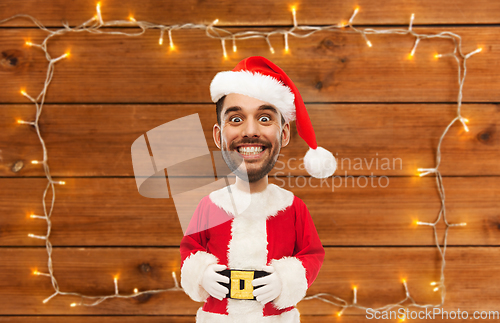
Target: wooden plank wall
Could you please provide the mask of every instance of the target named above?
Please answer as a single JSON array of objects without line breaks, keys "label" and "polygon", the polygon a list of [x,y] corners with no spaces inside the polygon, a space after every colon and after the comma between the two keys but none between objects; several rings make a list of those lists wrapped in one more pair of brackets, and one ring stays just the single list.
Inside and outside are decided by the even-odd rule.
[{"label": "wooden plank wall", "polygon": [[[417,177],[417,167],[433,167],[439,136],[456,114],[457,68],[452,59],[436,60],[433,54],[452,51],[452,44],[445,40],[422,41],[412,61],[407,58],[415,39],[405,36],[372,36],[370,49],[358,34],[322,32],[304,40],[290,38],[291,54],[282,53],[283,39],[272,37],[277,54],[271,55],[263,40],[240,41],[237,54],[230,52],[228,61],[223,59],[220,42],[205,37],[202,31],[175,31],[176,52],[158,44],[159,32],[150,30],[142,37],[105,36],[82,33],[55,38],[49,46],[55,57],[70,49],[71,57],[58,64],[39,125],[47,144],[52,175],[68,184],[57,188],[52,235],[54,266],[61,289],[97,295],[113,293],[112,275],[120,274],[120,290],[125,291],[172,287],[171,271],[179,272],[180,257],[178,247],[182,234],[172,199],[148,199],[137,194],[129,148],[137,137],[156,126],[192,113],[199,113],[210,150],[215,150],[210,131],[216,120],[207,85],[216,72],[230,69],[245,56],[260,55],[270,58],[288,72],[304,96],[320,145],[354,164],[340,163],[337,182],[310,179],[298,165],[306,149],[293,124],[292,144],[282,150],[279,168],[272,171],[271,181],[293,191],[308,205],[328,254],[319,276],[308,293],[329,292],[351,301],[353,284],[358,286],[358,302],[371,308],[404,299],[401,278],[407,279],[413,297],[420,304],[439,304],[439,293],[434,293],[428,283],[439,279],[440,264],[431,229],[413,226],[414,220],[434,221],[440,205],[434,177]],[[407,28],[411,14],[415,12],[414,30],[425,32],[451,31],[462,36],[465,54],[481,46],[484,51],[469,60],[462,115],[470,119],[470,132],[455,124],[443,142],[441,171],[446,192],[448,220],[468,223],[467,227],[450,230],[446,272],[447,291],[445,310],[499,310],[500,289],[496,279],[500,263],[498,256],[500,222],[499,105],[500,2],[494,0],[350,1],[214,1],[104,0],[102,6],[104,20],[124,19],[132,13],[136,19],[165,24],[188,23],[209,23],[219,17],[220,25],[236,30],[252,28],[260,30],[292,24],[290,5],[297,4],[299,24],[328,25],[347,20],[357,4],[362,8],[354,22],[366,27]],[[29,213],[42,214],[42,193],[47,183],[41,167],[29,161],[42,159],[42,148],[32,127],[15,123],[17,119],[34,120],[35,109],[19,92],[22,87],[34,97],[42,88],[47,64],[40,50],[24,46],[26,40],[39,41],[46,35],[24,18],[0,25],[0,322],[193,322],[197,304],[178,291],[129,300],[109,300],[94,308],[70,307],[75,298],[58,296],[47,304],[41,302],[53,292],[49,278],[31,275],[34,269],[46,271],[47,255],[43,241],[28,238],[27,233],[44,234],[46,227],[43,221],[30,219]],[[47,26],[60,28],[63,20],[73,27],[94,16],[96,1],[3,0],[0,4],[0,20],[21,13],[31,14]],[[336,308],[317,301],[302,301],[299,306],[304,322],[336,322]],[[346,322],[366,322],[362,313],[348,312],[340,320]],[[365,176],[387,177],[363,188]],[[14,173],[12,165],[24,161],[24,168]],[[444,226],[437,227],[441,237]]]}]

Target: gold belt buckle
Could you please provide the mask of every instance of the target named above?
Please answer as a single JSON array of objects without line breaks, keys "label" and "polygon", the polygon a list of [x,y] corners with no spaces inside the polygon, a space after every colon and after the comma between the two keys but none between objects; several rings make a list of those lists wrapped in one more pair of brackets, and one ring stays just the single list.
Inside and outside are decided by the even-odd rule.
[{"label": "gold belt buckle", "polygon": [[254,271],[239,271],[235,270],[231,272],[231,286],[230,297],[236,299],[245,299],[252,300],[254,299],[253,292],[253,287],[252,282],[254,278]]}]

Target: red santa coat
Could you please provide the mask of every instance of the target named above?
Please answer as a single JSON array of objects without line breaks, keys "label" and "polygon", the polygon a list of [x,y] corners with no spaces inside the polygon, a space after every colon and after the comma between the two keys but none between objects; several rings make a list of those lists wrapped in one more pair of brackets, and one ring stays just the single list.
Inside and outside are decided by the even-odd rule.
[{"label": "red santa coat", "polygon": [[[213,192],[201,200],[195,212],[180,246],[182,260],[181,275],[181,283],[186,293],[195,301],[205,301],[204,306],[197,311],[197,323],[237,323],[252,322],[293,323],[300,322],[299,313],[294,306],[305,296],[307,289],[315,280],[324,259],[324,251],[313,222],[306,205],[293,193],[270,183],[264,191],[251,194],[238,189],[233,185]],[[266,265],[272,265],[282,282],[282,291],[279,297],[264,306],[255,300],[224,299],[220,301],[210,296],[201,286],[202,274],[208,266],[216,263],[226,265],[229,269],[252,270],[261,270]]]}]

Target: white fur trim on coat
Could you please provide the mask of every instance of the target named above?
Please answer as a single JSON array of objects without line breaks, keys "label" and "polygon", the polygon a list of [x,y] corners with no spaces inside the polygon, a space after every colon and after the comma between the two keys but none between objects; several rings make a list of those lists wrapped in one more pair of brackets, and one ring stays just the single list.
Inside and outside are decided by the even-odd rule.
[{"label": "white fur trim on coat", "polygon": [[308,286],[306,275],[306,271],[302,263],[298,258],[292,257],[284,257],[280,259],[271,261],[271,264],[280,278],[282,283],[282,293],[273,302],[278,309],[283,309],[291,306],[295,306],[306,294]]},{"label": "white fur trim on coat", "polygon": [[218,263],[218,258],[209,253],[203,251],[199,251],[194,254],[186,258],[181,269],[181,283],[182,287],[186,293],[188,295],[195,301],[201,302],[206,300],[209,295],[201,286],[201,281],[205,270],[210,265]]},{"label": "white fur trim on coat", "polygon": [[280,81],[271,76],[261,74],[242,70],[244,71],[229,71],[219,72],[212,81],[210,87],[211,97],[213,102],[217,102],[222,97],[231,93],[235,93],[249,96],[269,103],[275,106],[282,114],[286,122],[295,120],[295,108],[294,101],[295,97],[289,87],[285,85]]},{"label": "white fur trim on coat", "polygon": [[201,307],[197,312],[196,321],[198,323],[300,323],[300,315],[297,309],[293,309],[284,313],[280,315],[267,316],[263,316],[262,312],[258,315],[241,315],[225,315],[207,312],[203,311]]},{"label": "white fur trim on coat", "polygon": [[264,191],[257,193],[252,193],[246,192],[239,189],[233,184],[210,193],[209,198],[214,204],[228,213],[236,217],[240,215],[251,214],[258,217],[269,217],[274,216],[281,210],[283,210],[292,205],[294,197],[293,193],[274,184],[269,184]]}]

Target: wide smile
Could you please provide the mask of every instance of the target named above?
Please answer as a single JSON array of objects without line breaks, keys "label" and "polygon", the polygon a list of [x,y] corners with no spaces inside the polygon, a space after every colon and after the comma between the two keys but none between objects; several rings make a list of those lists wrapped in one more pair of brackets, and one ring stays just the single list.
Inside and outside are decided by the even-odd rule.
[{"label": "wide smile", "polygon": [[267,149],[265,146],[261,145],[243,145],[236,147],[236,151],[245,159],[257,159],[263,156],[265,152]]}]

